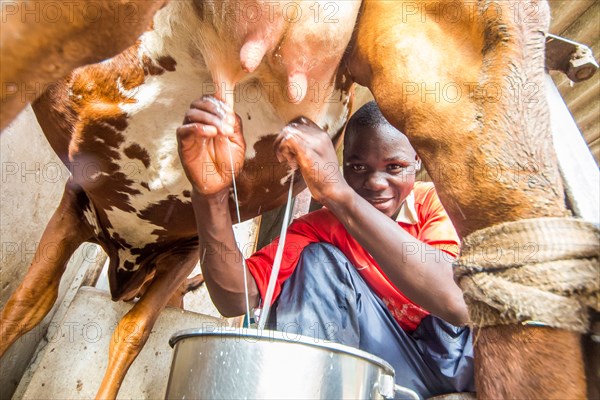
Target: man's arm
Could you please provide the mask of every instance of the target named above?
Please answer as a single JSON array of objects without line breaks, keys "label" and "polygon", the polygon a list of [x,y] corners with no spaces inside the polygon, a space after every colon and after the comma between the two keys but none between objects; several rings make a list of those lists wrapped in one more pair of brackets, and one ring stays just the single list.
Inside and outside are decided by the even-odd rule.
[{"label": "man's arm", "polygon": [[331,210],[354,238],[371,254],[394,285],[413,301],[430,312],[455,325],[464,325],[468,320],[468,315],[462,292],[453,279],[452,265],[445,253],[418,240],[401,228],[396,222],[379,211],[350,188],[340,188],[339,192],[328,198],[321,200],[323,204]]},{"label": "man's arm", "polygon": [[[245,312],[245,292],[244,288],[242,255],[237,246],[234,235],[228,202],[229,194],[229,188],[214,195],[206,195],[193,191],[192,198],[200,244],[200,255],[202,272],[210,295],[213,302],[221,314],[226,317],[238,316]],[[250,309],[256,307],[259,301],[259,293],[255,282],[250,272],[246,271],[247,275],[249,304]]]},{"label": "man's arm", "polygon": [[[394,285],[413,301],[432,313],[455,325],[462,325],[468,321],[467,309],[460,289],[454,281],[452,267],[447,256],[410,235],[393,220],[375,208],[360,196],[347,184],[339,170],[332,177],[330,165],[337,162],[335,151],[327,135],[315,125],[305,121],[290,124],[280,135],[276,143],[279,158],[297,164],[314,198],[332,211],[349,232],[373,257]],[[403,251],[408,248],[418,250],[410,253]],[[321,177],[328,177],[326,182]]]},{"label": "man's arm", "polygon": [[[233,231],[228,201],[232,177],[231,170],[222,167],[230,165],[229,152],[231,150],[234,165],[238,167],[237,174],[243,165],[245,146],[240,121],[226,104],[211,97],[203,97],[193,103],[177,133],[179,155],[186,174],[192,185],[192,205],[194,210],[199,238],[201,267],[212,300],[221,314],[227,317],[242,315],[245,311],[245,295],[242,256],[237,247]],[[259,294],[252,275],[248,273],[248,284],[249,306],[254,307],[258,304]]]}]

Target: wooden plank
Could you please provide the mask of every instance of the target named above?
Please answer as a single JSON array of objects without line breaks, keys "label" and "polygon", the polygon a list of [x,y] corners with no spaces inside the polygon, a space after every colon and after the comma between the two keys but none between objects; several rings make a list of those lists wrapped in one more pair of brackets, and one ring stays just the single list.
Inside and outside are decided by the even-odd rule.
[{"label": "wooden plank", "polygon": [[550,32],[557,35],[562,36],[562,32],[567,28],[593,4],[595,0],[550,0],[549,2],[552,19],[551,21]]},{"label": "wooden plank", "polygon": [[561,93],[562,95],[562,87],[570,87],[570,81],[566,76],[565,74],[560,71],[552,70],[554,71],[550,71],[550,74],[557,87]]},{"label": "wooden plank", "polygon": [[[285,211],[285,205],[283,205],[262,215],[258,237],[257,239],[256,250],[260,249],[267,245],[281,233],[281,228]],[[291,209],[292,220],[301,216],[309,212],[312,198],[309,190],[305,189],[292,199],[292,211]]]},{"label": "wooden plank", "polygon": [[296,196],[294,200],[294,204],[292,210],[292,221],[297,218],[301,217],[309,212],[311,200],[312,198],[311,194],[308,188],[306,188]]},{"label": "wooden plank", "polygon": [[576,120],[579,126],[583,129],[583,127],[587,127],[592,121],[597,120],[600,113],[600,102],[597,98],[593,100],[588,102],[574,112],[577,116]]},{"label": "wooden plank", "polygon": [[[584,138],[586,142],[589,145],[600,139],[600,131],[599,116],[584,125],[581,126],[581,129],[584,134]],[[598,162],[598,159],[595,160]]]},{"label": "wooden plank", "polygon": [[596,98],[600,90],[600,76],[597,72],[592,78],[574,85],[568,93],[560,92],[565,102],[569,107],[569,109],[573,111],[591,99]]},{"label": "wooden plank", "polygon": [[600,2],[595,2],[567,28],[559,35],[575,41],[591,46],[595,44],[598,40],[598,21],[600,10]]},{"label": "wooden plank", "polygon": [[596,160],[597,163],[600,158],[600,140],[596,140],[591,144],[590,145],[590,149]]},{"label": "wooden plank", "polygon": [[600,144],[600,138],[598,138],[593,141],[589,143],[589,145],[590,147],[595,146]]},{"label": "wooden plank", "polygon": [[102,249],[100,246],[86,243],[87,246],[96,246],[97,248],[96,252],[91,259],[89,254],[85,256],[92,261],[85,273],[81,282],[81,286],[95,286],[103,270],[103,267],[106,262],[108,256]]}]

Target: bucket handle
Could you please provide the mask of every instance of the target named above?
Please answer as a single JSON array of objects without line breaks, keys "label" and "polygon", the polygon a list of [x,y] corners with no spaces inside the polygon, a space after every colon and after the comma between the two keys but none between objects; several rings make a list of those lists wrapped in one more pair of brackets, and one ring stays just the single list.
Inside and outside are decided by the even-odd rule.
[{"label": "bucket handle", "polygon": [[394,384],[394,395],[393,399],[400,399],[419,400],[421,399],[419,395],[414,391],[405,387],[400,386],[396,384],[395,386]]}]

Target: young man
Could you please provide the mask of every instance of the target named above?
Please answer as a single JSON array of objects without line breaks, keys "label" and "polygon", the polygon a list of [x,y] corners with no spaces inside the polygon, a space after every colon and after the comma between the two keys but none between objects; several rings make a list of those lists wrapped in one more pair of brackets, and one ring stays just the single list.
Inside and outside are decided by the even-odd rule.
[{"label": "young man", "polygon": [[[474,390],[472,348],[469,329],[457,327],[467,322],[467,310],[460,290],[453,280],[452,263],[458,252],[458,237],[431,184],[415,182],[415,175],[420,166],[420,160],[406,137],[388,123],[373,102],[359,109],[347,125],[344,146],[344,176],[339,172],[335,150],[327,134],[309,120],[300,119],[288,125],[276,139],[275,150],[279,159],[299,168],[314,198],[326,207],[296,220],[288,228],[282,265],[276,286],[273,323],[279,328],[356,347],[383,358],[395,368],[397,384],[416,390],[423,397],[452,392]],[[193,187],[192,200],[204,259],[202,269],[211,298],[222,314],[228,317],[245,313],[245,299],[241,257],[235,243],[228,206],[231,175],[221,169],[221,175],[203,176],[201,168],[206,163],[229,165],[229,145],[236,163],[243,164],[244,144],[241,130],[231,109],[213,98],[203,98],[194,103],[178,132],[180,158]],[[248,258],[250,307],[257,307],[265,294],[278,240]]]}]

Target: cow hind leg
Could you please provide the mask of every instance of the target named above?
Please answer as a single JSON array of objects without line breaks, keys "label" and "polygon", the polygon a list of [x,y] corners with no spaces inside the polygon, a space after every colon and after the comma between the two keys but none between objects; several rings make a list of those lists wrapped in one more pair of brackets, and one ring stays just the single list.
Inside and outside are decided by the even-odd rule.
[{"label": "cow hind leg", "polygon": [[193,277],[186,279],[180,286],[178,290],[172,295],[167,305],[173,307],[183,309],[184,305],[183,298],[188,292],[193,291],[199,288],[204,282],[204,278],[202,274],[198,274]]},{"label": "cow hind leg", "polygon": [[20,285],[8,300],[0,315],[0,357],[18,339],[37,325],[47,315],[57,298],[59,285],[67,263],[74,250],[83,242],[92,238],[92,231],[84,218],[82,208],[87,205],[87,198],[81,189],[75,184],[68,181],[61,201],[45,229],[29,269]]},{"label": "cow hind leg", "polygon": [[[576,333],[543,327],[507,325],[482,328],[474,335],[477,339],[475,352],[476,362],[475,380],[479,398],[488,399],[506,398],[504,399],[527,398],[554,399],[585,399],[585,380],[584,367],[581,361],[583,357],[580,344],[580,335]],[[548,382],[558,382],[557,386],[548,384]],[[527,396],[522,395],[528,389]]]},{"label": "cow hind leg", "polygon": [[116,398],[118,391],[129,368],[145,344],[154,325],[160,313],[165,307],[175,292],[179,289],[193,269],[198,259],[197,250],[181,254],[166,256],[157,262],[157,271],[155,277],[139,300],[127,314],[121,319],[112,336],[109,352],[108,366],[96,397],[98,399],[112,399]]},{"label": "cow hind leg", "polygon": [[[351,76],[371,90],[385,117],[408,136],[435,184],[439,196],[461,237],[483,228],[505,222],[538,217],[561,217],[565,215],[563,192],[553,148],[544,88],[544,42],[550,14],[545,1],[453,2],[464,6],[456,18],[443,18],[444,2],[367,0],[363,4],[354,46],[347,63]],[[585,398],[585,388],[579,337],[576,333],[547,328],[521,327],[516,325],[482,328],[475,343],[476,363],[476,385],[479,398]],[[525,5],[537,8],[535,18],[513,18],[515,9],[521,9]],[[505,366],[507,360],[517,360],[518,370]],[[403,12],[408,5],[421,11],[409,14]],[[492,165],[498,173],[491,177],[488,173]],[[495,363],[504,363],[502,368],[495,367]]]}]

